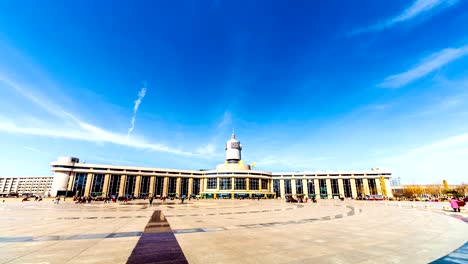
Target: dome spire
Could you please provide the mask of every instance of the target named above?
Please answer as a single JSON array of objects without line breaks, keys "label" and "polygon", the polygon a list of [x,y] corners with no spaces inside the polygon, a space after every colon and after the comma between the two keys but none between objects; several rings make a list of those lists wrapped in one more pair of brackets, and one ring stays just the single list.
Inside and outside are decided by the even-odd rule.
[{"label": "dome spire", "polygon": [[235,139],[235,134],[234,129],[233,127],[232,138],[233,139]]}]

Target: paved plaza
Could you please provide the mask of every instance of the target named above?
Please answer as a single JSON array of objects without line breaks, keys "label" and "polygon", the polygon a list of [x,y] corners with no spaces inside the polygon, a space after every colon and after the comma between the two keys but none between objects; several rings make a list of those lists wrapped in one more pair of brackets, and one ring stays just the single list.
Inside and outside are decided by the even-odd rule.
[{"label": "paved plaza", "polygon": [[[178,201],[156,202],[151,208],[145,200],[136,200],[127,205],[97,202],[89,204],[75,204],[70,201],[55,204],[51,201],[21,202],[10,200],[0,204],[0,263],[127,263],[137,263],[152,256],[159,256],[155,263],[163,263],[173,256],[177,256],[175,263],[265,263],[427,263],[453,253],[462,260],[468,256],[452,252],[466,243],[468,238],[467,213],[455,214],[441,209],[449,203],[435,203],[428,207],[426,203],[370,202],[359,201],[319,200],[318,204],[308,203],[290,204],[280,200],[192,200],[182,204]],[[145,236],[152,232],[164,232],[177,239],[164,235],[162,244],[156,236]],[[166,253],[158,255],[158,249]]]}]

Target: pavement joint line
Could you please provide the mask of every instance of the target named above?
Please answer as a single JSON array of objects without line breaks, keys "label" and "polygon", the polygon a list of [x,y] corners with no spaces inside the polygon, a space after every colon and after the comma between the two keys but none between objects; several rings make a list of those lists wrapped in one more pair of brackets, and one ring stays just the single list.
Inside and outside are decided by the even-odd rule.
[{"label": "pavement joint line", "polygon": [[[209,227],[202,228],[192,229],[194,228],[186,229],[177,229],[172,231],[176,234],[186,234],[204,232],[211,232],[231,230],[250,228],[258,228],[274,226],[284,226],[294,224],[302,224],[309,223],[317,221],[328,221],[336,219],[345,218],[341,213],[341,217],[330,216],[326,216],[319,218],[312,218],[297,220],[293,220],[282,222],[274,222],[254,224],[244,224],[226,227],[219,227],[207,228]],[[356,214],[353,206],[346,206],[351,210],[347,212],[347,217],[352,216]],[[362,210],[359,211],[362,212]]]}]

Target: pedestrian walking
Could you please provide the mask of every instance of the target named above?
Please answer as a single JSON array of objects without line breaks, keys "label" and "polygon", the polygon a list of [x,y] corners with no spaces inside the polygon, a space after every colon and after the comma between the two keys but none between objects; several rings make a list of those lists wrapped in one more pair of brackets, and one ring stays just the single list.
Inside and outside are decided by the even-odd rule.
[{"label": "pedestrian walking", "polygon": [[456,211],[460,212],[460,208],[458,202],[458,200],[454,198],[453,198],[450,200],[450,204],[452,208],[455,211],[453,212],[458,212]]}]

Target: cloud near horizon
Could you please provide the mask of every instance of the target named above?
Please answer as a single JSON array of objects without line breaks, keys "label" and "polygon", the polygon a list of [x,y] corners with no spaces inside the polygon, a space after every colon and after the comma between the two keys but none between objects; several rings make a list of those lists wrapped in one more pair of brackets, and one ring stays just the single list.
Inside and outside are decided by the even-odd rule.
[{"label": "cloud near horizon", "polygon": [[466,157],[468,154],[468,133],[461,134],[441,139],[432,143],[414,148],[410,149],[404,154],[383,158],[381,163],[392,168],[395,177],[405,174],[412,175],[413,178],[408,177],[403,181],[406,183],[413,183],[423,175],[438,175],[439,177],[435,179],[430,177],[426,177],[424,182],[419,179],[417,183],[424,183],[429,184],[436,183],[435,180],[439,180],[446,179],[449,175],[453,182],[460,183],[466,181],[465,171],[468,170],[468,163],[466,163]]},{"label": "cloud near horizon", "polygon": [[[10,78],[4,73],[0,73],[0,83],[14,90],[43,110],[62,120],[58,126],[57,121],[43,120],[38,120],[32,125],[26,120],[37,119],[33,115],[12,119],[7,116],[0,115],[0,131],[15,134],[32,135],[44,137],[51,137],[102,143],[108,143],[141,149],[145,149],[173,154],[188,156],[197,156],[203,158],[207,158],[211,155],[202,155],[202,153],[195,153],[179,149],[172,148],[163,144],[150,142],[142,138],[136,138],[129,140],[129,133],[125,134],[109,131],[96,126],[81,120],[74,115],[66,111],[60,106],[56,104],[48,98],[34,91],[30,86],[21,84]],[[139,93],[133,109],[135,114],[142,99],[147,91],[144,87]]]}]

